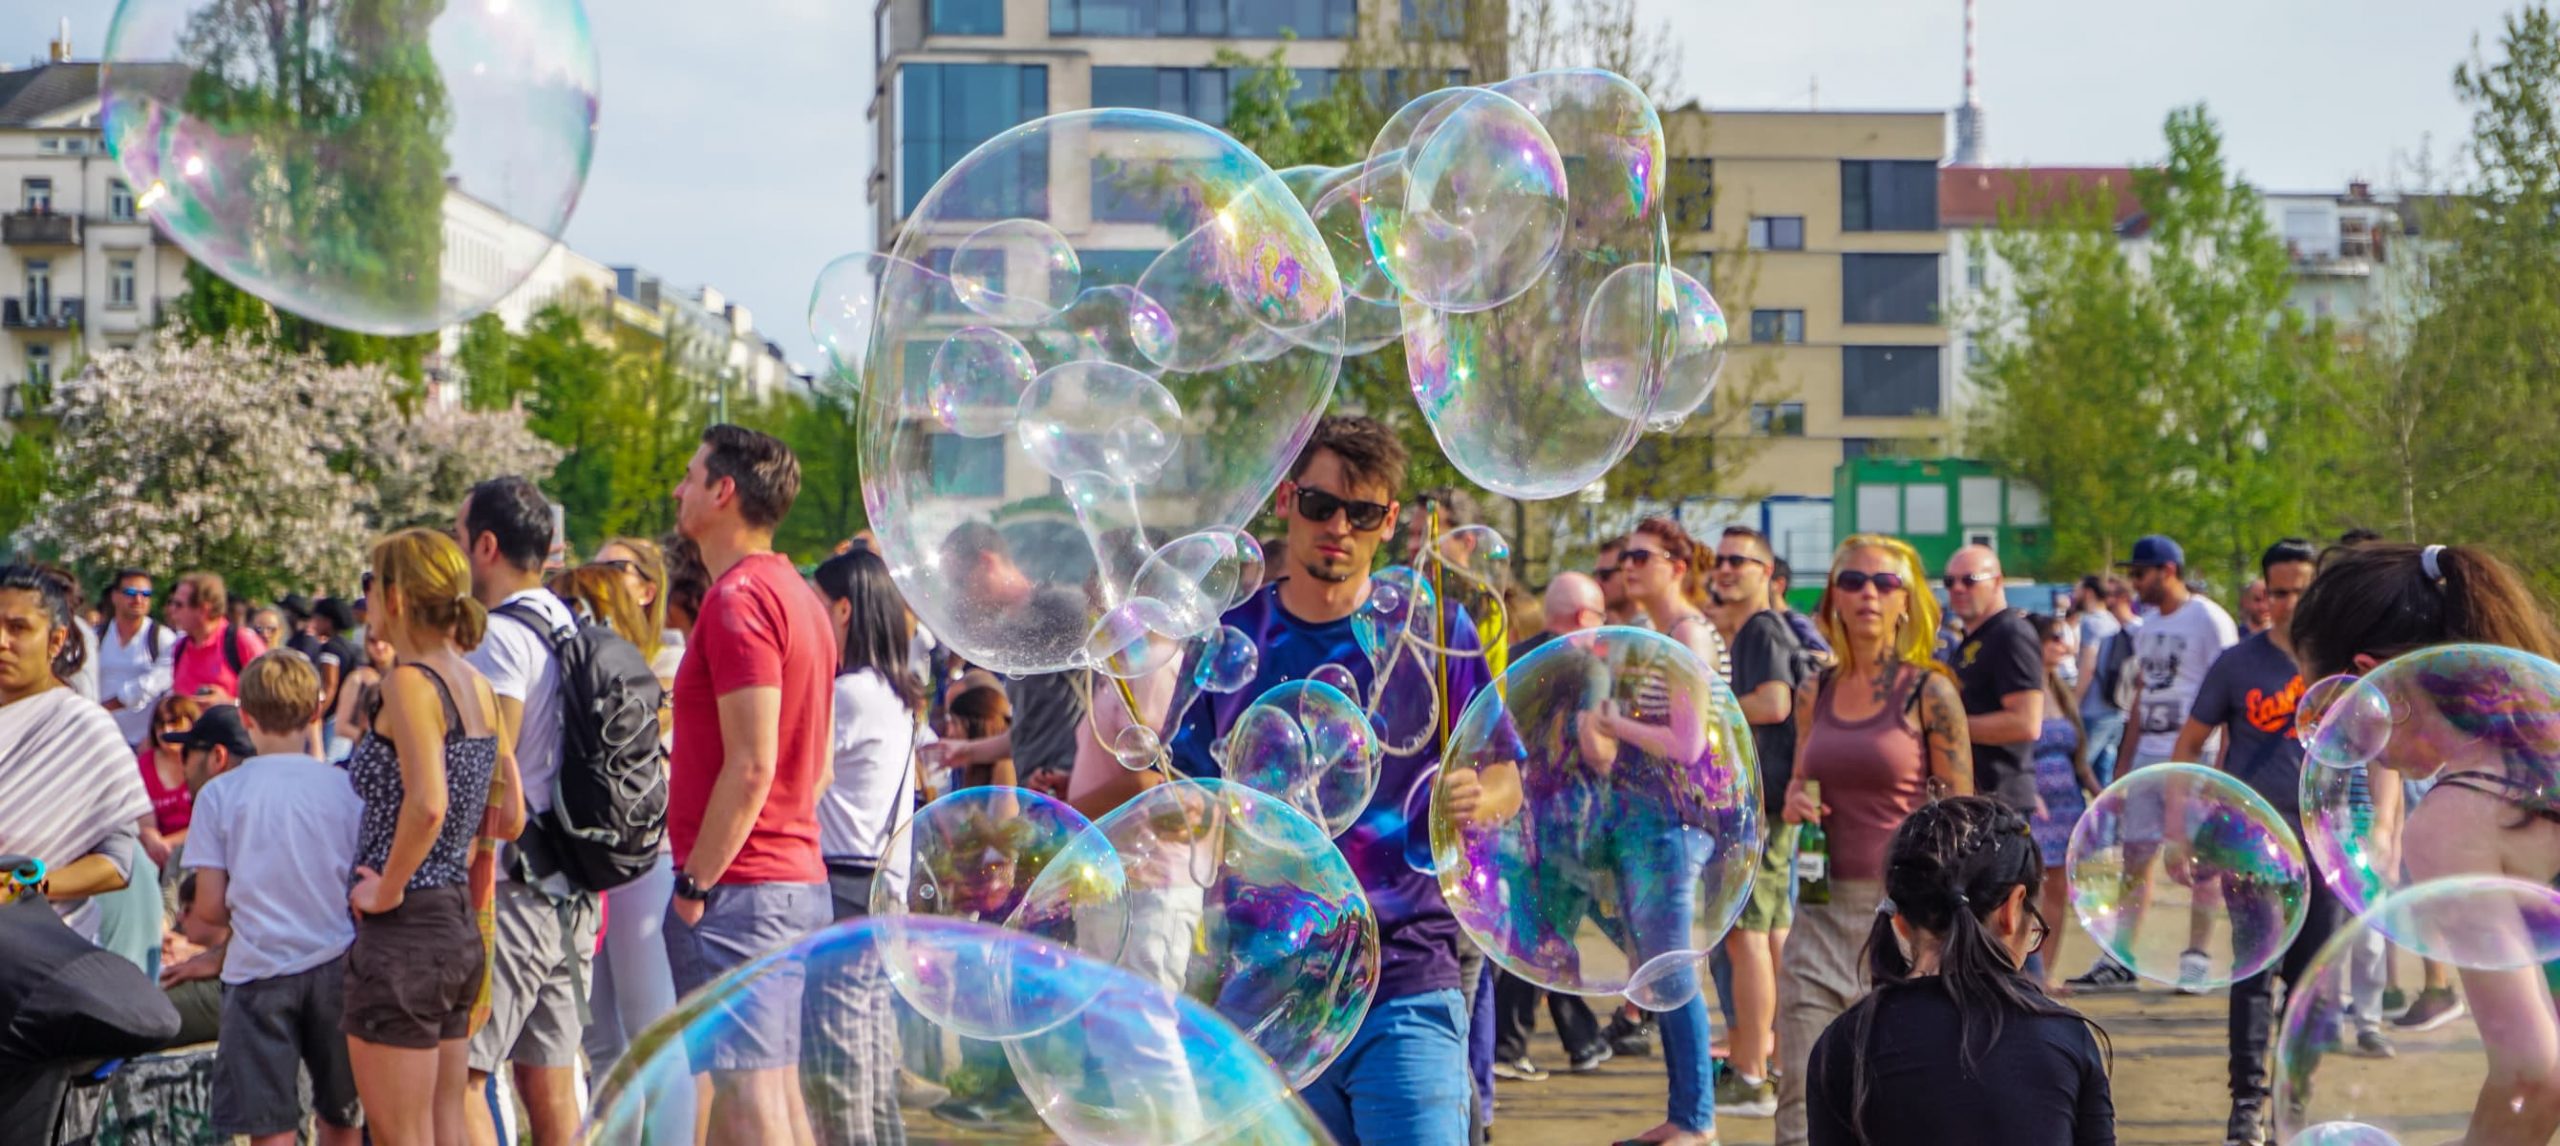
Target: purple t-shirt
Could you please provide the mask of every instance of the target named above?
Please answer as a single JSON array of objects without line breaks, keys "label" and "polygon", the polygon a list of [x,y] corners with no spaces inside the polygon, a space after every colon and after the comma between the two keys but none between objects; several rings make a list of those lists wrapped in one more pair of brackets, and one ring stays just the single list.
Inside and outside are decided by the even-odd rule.
[{"label": "purple t-shirt", "polygon": [[[1407,823],[1407,807],[1423,808],[1427,802],[1407,799],[1439,758],[1440,738],[1436,733],[1422,751],[1385,756],[1377,788],[1366,810],[1336,841],[1369,898],[1380,928],[1381,977],[1377,997],[1383,1000],[1459,986],[1456,950],[1461,930],[1443,899],[1436,877],[1416,871],[1407,860],[1408,831],[1428,832],[1427,822]],[[1208,749],[1266,691],[1288,681],[1309,677],[1321,665],[1338,664],[1351,671],[1364,697],[1373,689],[1374,671],[1349,618],[1317,625],[1292,616],[1278,603],[1276,583],[1226,613],[1222,622],[1251,636],[1260,653],[1256,678],[1235,693],[1205,695],[1192,705],[1170,746],[1176,766],[1191,776],[1215,777],[1220,772]],[[1391,676],[1381,712],[1418,714],[1426,710],[1433,682],[1407,656]],[[1448,661],[1450,724],[1487,682],[1486,663],[1479,657],[1451,657]],[[1475,626],[1462,609],[1451,607],[1447,630],[1453,648],[1476,649]]]}]

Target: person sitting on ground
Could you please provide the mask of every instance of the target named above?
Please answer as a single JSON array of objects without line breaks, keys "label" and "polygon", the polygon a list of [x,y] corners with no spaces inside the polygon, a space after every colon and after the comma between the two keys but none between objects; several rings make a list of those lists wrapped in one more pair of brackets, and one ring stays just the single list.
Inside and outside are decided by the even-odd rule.
[{"label": "person sitting on ground", "polygon": [[1863,955],[1875,989],[1840,1015],[1815,1041],[1808,1065],[1810,1141],[1816,1146],[1997,1142],[2014,1146],[2110,1146],[2115,1140],[2105,1034],[2094,1023],[2043,994],[2022,967],[2049,927],[2035,903],[2045,872],[2026,816],[1989,797],[1959,796],[1924,806],[1904,820],[1888,844],[1885,892]]},{"label": "person sitting on ground", "polygon": [[[222,1015],[211,1085],[211,1127],[218,1135],[249,1135],[253,1146],[291,1146],[305,1117],[316,1112],[322,1146],[356,1146],[362,1121],[346,1038],[341,1033],[348,948],[356,937],[345,894],[347,873],[354,867],[364,806],[347,774],[304,753],[308,727],[321,705],[321,678],[305,656],[282,648],[254,660],[240,676],[240,705],[210,710],[186,734],[188,752],[215,755],[205,770],[213,774],[198,794],[191,842],[184,859],[199,885],[183,929],[197,943],[224,946]],[[308,1072],[311,1105],[300,1097],[298,1076]]]}]

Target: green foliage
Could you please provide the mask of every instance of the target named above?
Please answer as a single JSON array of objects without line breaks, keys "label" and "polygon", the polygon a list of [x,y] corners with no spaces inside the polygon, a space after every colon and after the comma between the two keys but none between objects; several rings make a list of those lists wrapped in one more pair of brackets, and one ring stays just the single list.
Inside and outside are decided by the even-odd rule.
[{"label": "green foliage", "polygon": [[2289,305],[2290,259],[2256,195],[2227,170],[2219,131],[2201,106],[2171,112],[2165,131],[2169,154],[2161,166],[2138,173],[2135,188],[2150,223],[2148,266],[2136,269],[2114,235],[2108,204],[2093,196],[2063,203],[2012,200],[1988,241],[2009,267],[2013,283],[1978,316],[1976,331],[1987,357],[1975,376],[1982,389],[1979,451],[2044,490],[2056,523],[2052,577],[2103,566],[2141,533],[2162,532],[2181,539],[2198,574],[2235,590],[2266,543],[2307,530],[2313,516],[2305,475],[2324,436],[2318,396],[2333,368],[2329,330],[2308,330]]}]

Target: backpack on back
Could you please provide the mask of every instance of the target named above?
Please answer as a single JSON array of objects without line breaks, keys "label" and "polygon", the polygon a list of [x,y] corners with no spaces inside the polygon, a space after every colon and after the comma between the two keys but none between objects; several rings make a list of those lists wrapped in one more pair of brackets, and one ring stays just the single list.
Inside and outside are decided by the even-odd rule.
[{"label": "backpack on back", "polygon": [[530,606],[516,601],[493,611],[542,635],[557,662],[561,722],[560,759],[551,809],[530,823],[520,846],[537,872],[556,872],[577,888],[599,893],[632,881],[657,863],[666,827],[669,792],[658,714],[664,691],[645,655],[606,625],[592,621],[555,628]]},{"label": "backpack on back", "polygon": [[2118,711],[2130,711],[2138,695],[2137,659],[2134,655],[2134,640],[2136,629],[2126,625],[2107,640],[2102,649],[2096,670],[2098,675],[2090,693]]},{"label": "backpack on back", "polygon": [[[225,662],[235,675],[245,670],[245,662],[240,645],[240,626],[236,624],[226,625],[221,644],[222,653]],[[173,650],[173,662],[184,658],[193,643],[192,636],[182,634]]]}]

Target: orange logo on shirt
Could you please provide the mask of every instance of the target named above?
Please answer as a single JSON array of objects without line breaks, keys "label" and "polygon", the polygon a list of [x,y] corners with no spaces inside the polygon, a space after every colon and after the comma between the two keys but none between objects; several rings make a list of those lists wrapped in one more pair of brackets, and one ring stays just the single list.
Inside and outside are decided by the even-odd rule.
[{"label": "orange logo on shirt", "polygon": [[2283,689],[2270,696],[2253,687],[2244,697],[2246,718],[2252,727],[2269,734],[2286,734],[2291,727],[2299,701],[2306,687],[2300,675],[2296,674]]}]

